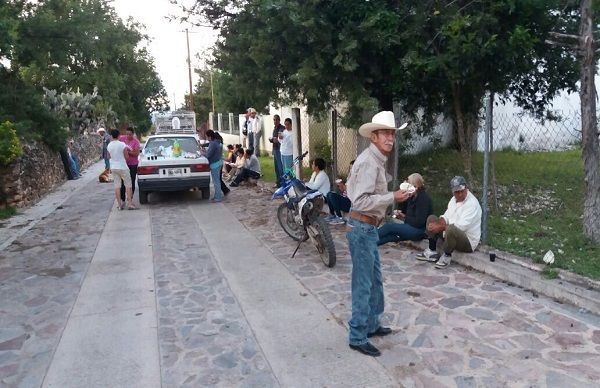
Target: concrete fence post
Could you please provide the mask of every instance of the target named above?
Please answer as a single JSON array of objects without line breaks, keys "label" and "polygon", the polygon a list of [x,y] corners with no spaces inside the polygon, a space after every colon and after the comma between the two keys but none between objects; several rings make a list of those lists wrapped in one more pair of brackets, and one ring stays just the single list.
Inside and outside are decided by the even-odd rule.
[{"label": "concrete fence post", "polygon": [[209,112],[208,129],[214,130],[214,112]]},{"label": "concrete fence post", "polygon": [[223,115],[222,113],[218,113],[217,116],[217,128],[219,132],[222,132],[223,128]]}]

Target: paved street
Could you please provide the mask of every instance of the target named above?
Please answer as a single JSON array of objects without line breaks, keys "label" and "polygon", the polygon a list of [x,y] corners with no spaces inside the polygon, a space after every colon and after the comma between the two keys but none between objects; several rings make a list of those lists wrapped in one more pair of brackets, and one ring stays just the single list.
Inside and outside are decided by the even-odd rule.
[{"label": "paved street", "polygon": [[310,386],[502,387],[594,387],[600,379],[600,318],[456,265],[441,271],[413,259],[414,252],[400,245],[381,248],[387,307],[382,321],[394,328],[394,335],[373,340],[384,354],[376,360],[349,350],[346,342],[350,300],[350,259],[342,225],[332,227],[339,260],[334,269],[325,269],[311,244],[302,244],[295,258],[289,258],[296,245],[280,228],[275,217],[277,202],[270,201],[270,194],[256,187],[235,188],[222,205],[200,200],[199,192],[151,195],[150,204],[135,212],[115,210],[111,194],[113,185],[83,180],[67,193],[65,202],[0,251],[0,387],[208,386],[281,387]]}]

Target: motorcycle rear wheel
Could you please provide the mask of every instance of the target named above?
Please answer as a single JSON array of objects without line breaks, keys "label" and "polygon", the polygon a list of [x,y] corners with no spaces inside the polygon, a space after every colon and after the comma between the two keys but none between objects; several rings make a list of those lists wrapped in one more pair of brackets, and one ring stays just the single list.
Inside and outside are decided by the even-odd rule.
[{"label": "motorcycle rear wheel", "polygon": [[295,215],[294,210],[288,208],[286,203],[282,203],[277,210],[277,218],[282,228],[290,237],[296,241],[304,241],[309,238],[303,226],[303,225],[297,223],[294,217]]},{"label": "motorcycle rear wheel", "polygon": [[308,234],[316,248],[323,262],[327,267],[332,268],[336,265],[336,252],[334,243],[328,225],[324,219],[319,217],[315,217],[311,219],[311,223],[308,227]]}]

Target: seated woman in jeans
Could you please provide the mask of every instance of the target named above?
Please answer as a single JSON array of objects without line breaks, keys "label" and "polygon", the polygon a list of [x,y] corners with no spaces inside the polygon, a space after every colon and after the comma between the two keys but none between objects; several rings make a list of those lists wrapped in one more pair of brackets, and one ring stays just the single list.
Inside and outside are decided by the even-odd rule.
[{"label": "seated woman in jeans", "polygon": [[336,225],[344,224],[345,222],[342,216],[342,212],[349,212],[351,207],[351,202],[347,196],[346,184],[341,178],[336,181],[340,194],[333,191],[329,192],[326,197],[326,201],[331,215],[327,217],[326,220],[329,224]]},{"label": "seated woman in jeans", "polygon": [[404,219],[404,223],[396,223],[392,222],[384,224],[378,231],[379,237],[378,246],[390,242],[406,241],[408,240],[417,241],[426,238],[426,222],[429,215],[433,214],[432,201],[425,189],[425,183],[422,176],[417,173],[413,173],[408,177],[407,181],[416,188],[414,195],[408,200],[400,204],[400,212],[396,214],[398,218]]}]

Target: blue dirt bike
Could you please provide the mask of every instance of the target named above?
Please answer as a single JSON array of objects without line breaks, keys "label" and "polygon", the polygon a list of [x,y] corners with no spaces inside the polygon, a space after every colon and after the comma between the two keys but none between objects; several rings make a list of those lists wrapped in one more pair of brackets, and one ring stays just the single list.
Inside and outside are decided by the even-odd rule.
[{"label": "blue dirt bike", "polygon": [[336,263],[336,253],[334,243],[328,225],[320,215],[325,201],[324,197],[320,192],[308,188],[301,180],[297,179],[293,169],[309,152],[305,153],[295,158],[291,168],[287,169],[282,177],[282,184],[274,193],[272,198],[284,198],[285,202],[278,207],[277,214],[278,221],[285,232],[293,239],[299,243],[291,257],[294,257],[301,243],[309,239],[316,248],[324,264],[332,269]]}]

